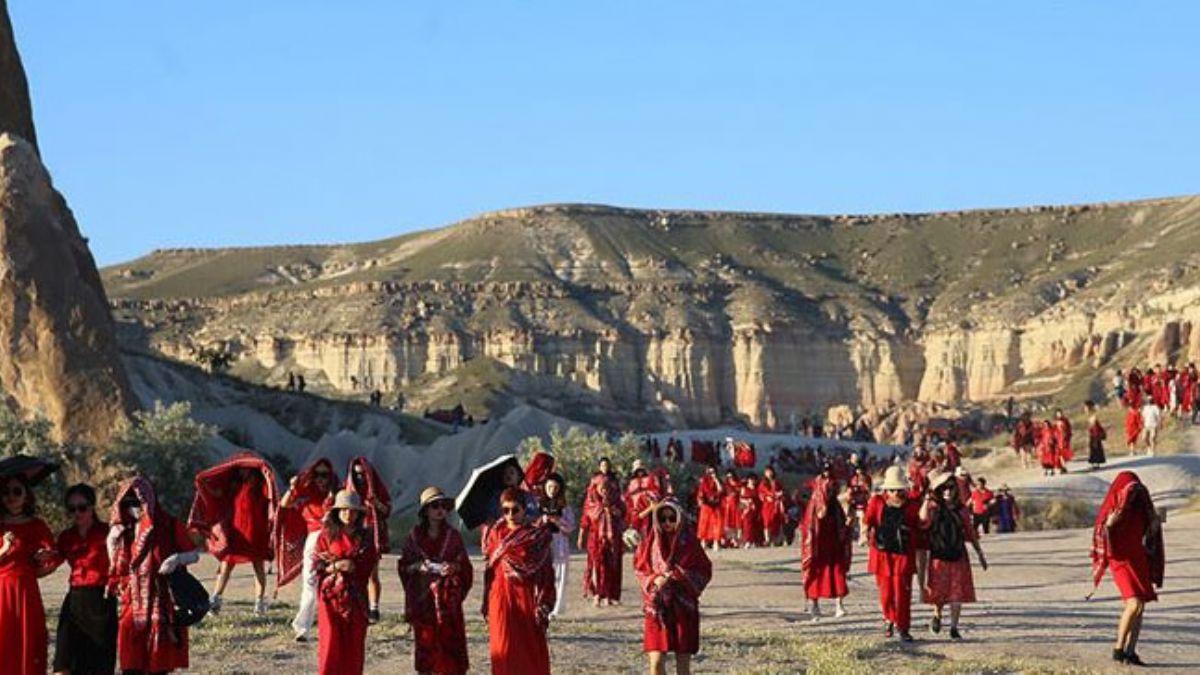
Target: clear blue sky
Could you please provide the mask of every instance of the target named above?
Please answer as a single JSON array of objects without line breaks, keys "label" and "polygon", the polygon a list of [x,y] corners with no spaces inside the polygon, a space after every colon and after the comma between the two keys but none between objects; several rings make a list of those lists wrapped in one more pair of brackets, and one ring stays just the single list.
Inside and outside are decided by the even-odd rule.
[{"label": "clear blue sky", "polygon": [[582,201],[624,205],[824,213],[925,210],[1136,198],[1200,192],[1200,2],[948,2],[446,2],[246,0],[10,0],[10,9],[30,80],[44,158],[74,208],[101,264],[118,262],[160,247],[367,240],[448,223],[484,210],[543,202]]}]

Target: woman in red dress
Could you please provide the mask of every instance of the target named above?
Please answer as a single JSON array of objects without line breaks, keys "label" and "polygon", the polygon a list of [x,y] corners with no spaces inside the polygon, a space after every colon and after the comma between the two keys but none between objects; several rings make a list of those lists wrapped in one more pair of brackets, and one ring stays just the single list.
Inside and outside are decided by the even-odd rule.
[{"label": "woman in red dress", "polygon": [[143,476],[136,476],[120,486],[111,512],[108,542],[111,566],[108,584],[110,595],[116,594],[120,601],[117,644],[120,669],[128,673],[162,673],[189,667],[188,629],[174,625],[174,603],[168,576],[181,567],[198,562],[197,541],[193,541],[182,521],[160,508],[153,486]]},{"label": "woman in red dress", "polygon": [[763,545],[763,522],[756,475],[751,473],[746,478],[739,495],[739,508],[741,523],[740,535],[743,547],[748,548]]},{"label": "woman in red dress", "polygon": [[1124,424],[1126,445],[1128,453],[1131,454],[1135,453],[1137,443],[1142,434],[1143,428],[1143,420],[1140,407],[1134,405],[1129,402],[1126,413]]},{"label": "woman in red dress", "polygon": [[220,613],[223,603],[222,597],[234,568],[239,564],[251,564],[255,579],[255,597],[254,614],[262,616],[266,610],[266,563],[275,557],[270,541],[279,502],[274,471],[266,461],[252,453],[243,452],[201,473],[195,479],[195,495],[187,527],[206,536],[209,551],[220,562],[210,603],[212,613]]},{"label": "woman in red dress", "polygon": [[869,499],[863,518],[863,525],[869,545],[868,572],[875,575],[885,627],[885,635],[890,637],[898,631],[901,641],[910,642],[912,581],[916,570],[914,534],[920,529],[918,502],[909,498],[909,487],[899,465],[887,468],[882,486],[883,494],[874,495]]},{"label": "woman in red dress", "polygon": [[585,598],[592,598],[596,606],[620,604],[624,548],[623,534],[624,530],[625,506],[620,494],[611,481],[598,475],[585,502],[583,514],[579,526],[578,544],[587,554],[587,570],[583,581]]},{"label": "woman in red dress", "polygon": [[768,545],[778,545],[782,543],[783,535],[783,529],[786,519],[786,496],[783,486],[776,476],[775,470],[771,465],[764,469],[764,476],[758,487],[759,498],[762,505],[761,509],[764,533],[764,543]]},{"label": "woman in red dress", "polygon": [[90,485],[78,484],[68,488],[65,497],[66,509],[75,523],[59,534],[56,547],[58,554],[70,567],[69,588],[60,612],[57,627],[53,672],[74,675],[108,675],[114,672],[116,664],[117,622],[116,601],[105,594],[110,564],[106,542],[110,526],[98,519],[95,511],[96,493]]},{"label": "woman in red dress", "polygon": [[722,509],[722,520],[724,528],[724,545],[736,548],[740,542],[741,527],[740,496],[742,483],[733,471],[727,471],[723,480]]},{"label": "woman in red dress", "polygon": [[1097,515],[1093,532],[1092,558],[1093,564],[1093,582],[1097,587],[1108,569],[1125,604],[1119,623],[1112,656],[1115,661],[1137,665],[1145,665],[1136,652],[1146,603],[1158,599],[1154,588],[1162,586],[1165,569],[1165,554],[1160,520],[1148,490],[1133,471],[1119,473],[1111,485]]},{"label": "woman in red dress", "polygon": [[447,516],[453,508],[453,500],[436,487],[428,487],[421,493],[419,519],[404,544],[398,562],[398,569],[405,595],[405,621],[412,627],[414,642],[414,670],[420,674],[459,675],[468,672],[469,666],[463,602],[473,583],[473,569],[460,534],[447,523]]},{"label": "woman in red dress", "polygon": [[[377,553],[381,556],[390,551],[390,546],[387,523],[393,507],[390,493],[379,474],[365,457],[357,457],[350,462],[345,488],[359,496],[366,511],[364,524],[371,534]],[[371,572],[368,588],[369,609],[367,618],[372,625],[380,620],[379,609],[381,589],[378,567]]]},{"label": "woman in red dress", "polygon": [[632,468],[632,475],[626,488],[624,498],[629,527],[642,534],[649,525],[648,509],[664,497],[664,492],[657,476],[650,474],[645,467],[642,461],[639,459],[634,461]]},{"label": "woman in red dress", "polygon": [[339,481],[329,460],[321,458],[314,461],[291,480],[289,488],[280,499],[280,508],[277,516],[275,540],[276,547],[277,587],[282,587],[297,577],[301,577],[301,591],[297,613],[291,624],[296,642],[307,642],[317,611],[317,593],[313,554],[316,548],[327,512],[331,504]]},{"label": "woman in red dress", "polygon": [[930,557],[926,581],[922,590],[923,601],[934,606],[934,614],[929,627],[934,634],[940,632],[944,605],[950,605],[950,636],[954,641],[962,638],[957,628],[963,604],[976,602],[974,586],[966,543],[970,543],[978,556],[981,568],[986,571],[988,564],[979,543],[970,513],[960,497],[958,484],[947,471],[930,477],[930,487],[919,513],[922,527],[928,531]]},{"label": "woman in red dress", "polygon": [[699,651],[700,621],[699,598],[712,577],[711,563],[677,502],[670,500],[658,504],[651,513],[652,525],[636,551],[634,565],[643,599],[644,623],[644,650],[648,655],[650,673],[665,675],[664,653],[673,652],[676,656],[676,671],[681,675],[689,674],[691,657]]},{"label": "woman in red dress", "polygon": [[372,536],[364,523],[366,511],[358,495],[346,490],[337,493],[332,507],[326,515],[313,557],[313,568],[318,582],[318,674],[323,675],[357,675],[362,673],[365,663],[365,643],[368,625],[368,606],[367,589],[368,581],[379,560]]},{"label": "woman in red dress", "polygon": [[493,675],[550,675],[550,658],[546,632],[556,596],[551,549],[552,531],[547,527],[527,524],[524,498],[516,489],[506,489],[500,496],[502,519],[488,530],[484,544],[485,568],[483,614],[488,624],[490,660]]},{"label": "woman in red dress", "polygon": [[724,530],[722,514],[722,489],[715,467],[709,465],[700,481],[697,493],[697,499],[699,511],[698,528],[698,536],[702,543],[709,545],[714,551],[718,548],[724,535]]},{"label": "woman in red dress", "polygon": [[37,517],[33,493],[25,481],[17,477],[0,478],[2,513],[0,519],[0,660],[4,662],[3,673],[40,674],[46,672],[48,638],[44,608],[37,579],[53,571],[57,563],[54,537],[44,521]]},{"label": "woman in red dress", "polygon": [[827,462],[822,468],[822,473],[813,480],[813,492],[805,510],[801,530],[801,568],[806,596],[810,603],[810,613],[815,622],[820,618],[819,598],[834,598],[836,603],[835,616],[840,618],[846,614],[843,599],[848,594],[847,577],[851,561],[851,534],[845,512],[837,497],[838,484],[831,474],[832,467]]}]

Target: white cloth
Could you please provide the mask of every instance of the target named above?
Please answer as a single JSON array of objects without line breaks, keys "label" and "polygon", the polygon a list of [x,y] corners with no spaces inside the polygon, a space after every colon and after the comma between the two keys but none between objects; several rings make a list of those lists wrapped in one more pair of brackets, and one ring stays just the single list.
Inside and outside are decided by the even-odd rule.
[{"label": "white cloth", "polygon": [[575,514],[570,506],[566,506],[559,518],[558,531],[552,537],[552,554],[554,563],[565,563],[570,558],[570,534],[574,532],[576,528]]},{"label": "white cloth", "polygon": [[315,556],[317,544],[320,534],[320,530],[308,533],[304,544],[303,563],[301,578],[301,593],[298,611],[292,623],[293,630],[297,636],[307,636],[315,622],[317,609],[316,600],[317,577],[315,567]]},{"label": "white cloth", "polygon": [[567,590],[568,579],[569,557],[561,562],[556,560],[553,563],[556,591],[556,600],[550,616],[561,616],[565,614],[566,608],[568,591]]},{"label": "white cloth", "polygon": [[1148,403],[1142,407],[1142,413],[1144,428],[1148,430],[1157,430],[1160,424],[1161,418],[1161,412],[1158,406],[1152,403]]}]

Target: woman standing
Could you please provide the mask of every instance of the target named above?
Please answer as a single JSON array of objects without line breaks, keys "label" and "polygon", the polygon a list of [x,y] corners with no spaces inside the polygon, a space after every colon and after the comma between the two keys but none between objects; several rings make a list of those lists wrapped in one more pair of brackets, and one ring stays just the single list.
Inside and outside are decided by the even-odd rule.
[{"label": "woman standing", "polygon": [[999,493],[996,498],[997,532],[1002,533],[1010,533],[1016,531],[1020,515],[1019,507],[1007,484],[1002,484]]},{"label": "woman standing", "polygon": [[[366,510],[364,522],[365,526],[371,534],[376,551],[381,556],[390,551],[390,546],[387,523],[393,507],[390,493],[379,474],[365,457],[356,457],[349,465],[345,489],[357,494]],[[368,588],[368,598],[369,602],[368,619],[372,625],[380,620],[379,608],[381,585],[377,566],[371,573]]]},{"label": "woman standing", "polygon": [[564,478],[559,474],[553,472],[544,482],[543,487],[544,495],[541,501],[541,523],[547,525],[553,533],[552,550],[556,592],[556,599],[551,618],[565,614],[570,553],[569,535],[576,528],[575,515],[566,498]]},{"label": "woman standing", "polygon": [[488,624],[489,648],[493,675],[550,675],[550,658],[546,632],[555,600],[554,576],[552,567],[551,534],[548,528],[527,524],[525,503],[519,491],[510,488],[501,493],[500,502],[503,519],[488,529],[484,546],[485,562],[483,615]]},{"label": "woman standing", "polygon": [[701,479],[697,492],[697,504],[699,509],[698,528],[698,536],[703,544],[710,545],[714,551],[718,548],[724,535],[722,513],[722,487],[717,475],[716,467],[710,466],[706,467],[704,475]]},{"label": "woman standing", "polygon": [[584,513],[579,526],[579,547],[587,552],[587,574],[584,580],[584,595],[593,598],[595,606],[620,604],[624,548],[623,542],[625,507],[618,490],[614,489],[612,481],[598,477],[584,506]]},{"label": "woman standing", "polygon": [[66,509],[73,522],[57,539],[57,552],[70,565],[69,588],[60,612],[57,626],[53,672],[74,675],[108,675],[114,672],[116,664],[117,621],[116,599],[105,596],[110,564],[106,542],[110,527],[96,516],[96,492],[90,485],[78,484],[67,489],[65,500]]},{"label": "woman standing", "polygon": [[916,502],[908,498],[909,487],[900,466],[893,466],[886,469],[881,495],[873,495],[869,500],[863,518],[863,526],[870,547],[869,552],[868,572],[875,574],[885,626],[885,636],[890,637],[898,631],[901,641],[910,642],[912,584],[915,571],[915,534],[920,528],[919,508]]},{"label": "woman standing", "polygon": [[1110,486],[1095,521],[1092,546],[1093,582],[1097,587],[1108,569],[1125,604],[1118,626],[1112,657],[1116,661],[1140,666],[1144,665],[1136,650],[1144,615],[1145,603],[1158,600],[1154,588],[1162,586],[1165,569],[1165,554],[1161,525],[1149,491],[1134,472],[1124,471],[1119,474]]},{"label": "woman standing", "polygon": [[814,622],[820,619],[819,598],[834,598],[836,603],[835,618],[845,616],[844,597],[848,594],[847,575],[851,561],[851,536],[845,511],[837,498],[837,480],[832,477],[832,466],[825,462],[820,473],[813,481],[813,492],[805,510],[801,530],[801,566],[806,597],[810,603],[810,612]]},{"label": "woman standing", "polygon": [[174,602],[168,576],[180,568],[198,562],[197,542],[193,541],[182,522],[159,507],[153,485],[143,476],[135,476],[120,487],[111,512],[108,544],[111,567],[108,584],[110,597],[115,593],[120,600],[117,647],[120,668],[127,673],[162,673],[189,667],[188,629],[174,625]]},{"label": "woman standing", "polygon": [[739,495],[739,508],[741,523],[740,537],[744,548],[749,548],[762,545],[763,541],[763,523],[761,510],[762,506],[759,497],[757,478],[756,474],[750,473],[746,478]]},{"label": "woman standing", "polygon": [[762,516],[764,535],[763,540],[766,545],[778,545],[782,543],[783,537],[783,529],[786,518],[786,496],[782,485],[776,476],[775,467],[767,466],[764,470],[763,478],[758,488]]},{"label": "woman standing", "polygon": [[1107,436],[1106,432],[1099,420],[1094,401],[1085,401],[1085,410],[1088,415],[1089,454],[1088,462],[1093,471],[1106,463],[1104,444]]},{"label": "woman standing", "polygon": [[469,664],[463,607],[463,602],[473,583],[473,569],[460,534],[447,523],[447,516],[453,508],[453,500],[436,487],[428,487],[422,492],[420,500],[419,521],[407,538],[398,561],[398,569],[405,595],[405,619],[412,627],[414,639],[414,670],[421,674],[458,675],[468,672]]},{"label": "woman standing", "polygon": [[1126,414],[1124,424],[1127,453],[1131,455],[1135,454],[1137,443],[1142,434],[1143,426],[1143,421],[1140,407],[1130,402],[1127,406]]},{"label": "woman standing", "polygon": [[34,496],[28,484],[22,478],[11,476],[0,480],[2,511],[0,519],[0,659],[4,664],[2,671],[22,674],[40,674],[46,672],[48,639],[44,608],[37,579],[51,572],[56,566],[55,539],[46,524],[37,516]]},{"label": "woman standing", "polygon": [[975,591],[966,544],[970,542],[978,557],[982,569],[986,571],[988,567],[968,510],[963,504],[958,492],[958,486],[949,473],[942,473],[930,478],[930,489],[920,510],[920,519],[923,527],[928,531],[930,558],[925,586],[922,590],[923,601],[934,606],[934,615],[929,628],[935,634],[941,630],[944,605],[950,604],[950,637],[954,640],[962,639],[958,627],[962,604],[976,602]]},{"label": "woman standing", "polygon": [[297,575],[301,577],[301,592],[297,613],[291,625],[297,642],[306,642],[317,613],[317,581],[314,565],[314,554],[338,481],[330,461],[323,458],[313,462],[292,479],[289,488],[280,499],[279,532],[276,537],[277,543],[281,548],[276,561],[279,567],[277,584],[282,586]]},{"label": "woman standing", "polygon": [[368,606],[367,587],[369,579],[379,560],[372,536],[364,524],[366,510],[358,495],[347,490],[341,490],[337,494],[332,507],[326,515],[313,557],[313,567],[318,583],[318,672],[322,675],[353,675],[362,673],[365,663],[365,642],[368,624]]},{"label": "woman standing", "polygon": [[683,675],[690,673],[691,657],[699,651],[700,622],[699,598],[712,577],[711,563],[677,502],[668,500],[654,507],[651,516],[651,526],[636,552],[634,565],[643,599],[644,621],[644,650],[647,654],[650,672],[656,675],[665,675],[664,655],[669,652],[676,653],[676,673]]},{"label": "woman standing", "polygon": [[740,496],[742,483],[738,478],[734,471],[730,470],[725,473],[723,484],[722,509],[722,520],[724,528],[724,545],[735,548],[740,544],[741,527]]},{"label": "woman standing", "polygon": [[624,499],[629,527],[641,533],[649,526],[648,510],[651,506],[662,498],[663,491],[657,476],[650,474],[643,464],[642,460],[638,459],[633,462],[630,480],[626,488]]}]

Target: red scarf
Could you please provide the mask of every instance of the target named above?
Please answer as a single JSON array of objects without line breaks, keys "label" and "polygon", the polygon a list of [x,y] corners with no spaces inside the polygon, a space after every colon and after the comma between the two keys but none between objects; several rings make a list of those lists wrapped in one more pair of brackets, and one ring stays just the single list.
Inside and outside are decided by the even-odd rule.
[{"label": "red scarf", "polygon": [[[852,557],[851,538],[846,531],[845,514],[836,497],[837,484],[835,480],[818,475],[813,481],[813,493],[806,507],[802,525],[801,548],[801,567],[805,580],[814,570],[815,544],[826,528],[834,528],[837,533],[839,559],[845,569],[849,568]],[[825,518],[817,518],[817,512],[825,509]]]},{"label": "red scarf", "polygon": [[[674,613],[677,609],[696,610],[702,593],[711,579],[711,563],[678,503],[670,500],[663,503],[674,510],[680,520],[678,528],[672,533],[663,531],[659,518],[662,508],[655,509],[652,515],[652,525],[636,554],[635,565],[643,595],[643,609],[645,614],[665,625],[674,625]],[[653,582],[658,576],[665,576],[670,580],[660,588]]]},{"label": "red scarf", "polygon": [[329,570],[327,566],[331,560],[321,560],[318,564],[319,585],[318,590],[319,596],[328,603],[335,614],[344,620],[349,621],[356,615],[366,617],[368,600],[363,580],[369,574],[363,570],[374,558],[371,539],[363,530],[358,531],[356,541],[355,535],[343,530],[342,535],[334,538],[327,528],[321,535],[333,542],[344,539],[352,543],[353,547],[347,554],[328,555],[332,558],[353,560],[356,570],[349,573]]},{"label": "red scarf", "polygon": [[533,455],[524,471],[524,486],[527,491],[540,495],[543,491],[542,487],[553,471],[555,466],[555,458],[548,453],[538,452]]},{"label": "red scarf", "polygon": [[120,504],[125,497],[135,496],[141,503],[142,514],[136,524],[122,525],[127,529],[116,539],[116,550],[110,550],[109,592],[113,593],[120,586],[121,594],[129,609],[134,626],[140,631],[147,630],[151,654],[162,651],[167,645],[173,645],[179,640],[172,626],[174,619],[174,605],[168,580],[157,572],[173,547],[163,543],[174,538],[175,519],[158,509],[155,492],[149,481],[141,476],[136,476],[122,484],[113,500],[110,515],[110,523],[124,523]]},{"label": "red scarf", "polygon": [[[308,533],[307,526],[297,507],[279,508],[274,526],[273,539],[275,550],[276,574],[276,591],[300,575],[303,566],[304,546]],[[323,464],[331,472],[329,485],[336,485],[337,481],[332,464],[328,459],[321,458],[313,462],[298,474],[293,489],[294,497],[308,496],[312,498],[319,498],[314,481],[314,470]]]},{"label": "red scarf", "polygon": [[[593,478],[584,507],[585,514],[589,521],[592,532],[590,539],[599,542],[610,542],[620,537],[624,529],[623,522],[624,510],[619,489],[611,478],[602,475],[598,475]],[[600,480],[608,483],[606,496],[602,496],[598,487]]]},{"label": "red scarf", "polygon": [[[1155,516],[1153,503],[1148,490],[1133,471],[1122,471],[1114,480],[1109,489],[1098,513],[1094,525],[1091,555],[1092,561],[1092,574],[1094,586],[1098,586],[1109,566],[1111,553],[1110,533],[1106,523],[1107,518],[1114,512],[1119,513],[1140,497],[1143,507],[1150,511],[1148,521]],[[1148,542],[1151,583],[1158,587],[1162,587],[1165,571],[1165,551],[1161,527]]]},{"label": "red scarf", "polygon": [[208,538],[208,549],[214,554],[220,554],[228,544],[225,532],[232,518],[234,494],[232,479],[236,471],[244,468],[261,472],[268,498],[268,517],[271,529],[274,534],[279,498],[274,471],[270,464],[254,453],[248,451],[239,453],[197,475],[195,479],[196,493],[186,526],[203,534]]},{"label": "red scarf", "polygon": [[[469,558],[460,534],[444,523],[439,540],[431,539],[426,531],[418,525],[413,528],[402,549],[399,565],[401,579],[405,594],[405,620],[410,623],[427,621],[431,615],[439,625],[462,614],[462,603],[472,584],[473,574]],[[424,561],[439,563],[451,563],[457,565],[457,574],[448,576],[432,575],[422,572],[412,573],[408,569],[411,565]]]},{"label": "red scarf", "polygon": [[[371,531],[373,541],[378,552],[385,553],[390,550],[387,521],[392,509],[392,501],[388,490],[380,476],[367,459],[360,456],[351,461],[345,485],[345,489],[358,494],[368,512],[366,523]],[[365,493],[361,493],[355,485],[354,478],[356,466],[362,466],[365,479]],[[383,505],[381,509],[376,506],[377,501]]]},{"label": "red scarf", "polygon": [[[556,597],[552,567],[552,533],[549,528],[541,526],[523,525],[510,530],[503,520],[492,529],[500,533],[502,528],[507,531],[497,535],[487,533],[500,539],[486,559],[487,570],[492,574],[501,573],[514,582],[531,585],[532,589],[539,624],[544,628],[547,624],[549,614],[555,605]],[[487,594],[485,593],[483,612],[487,614]]]}]

